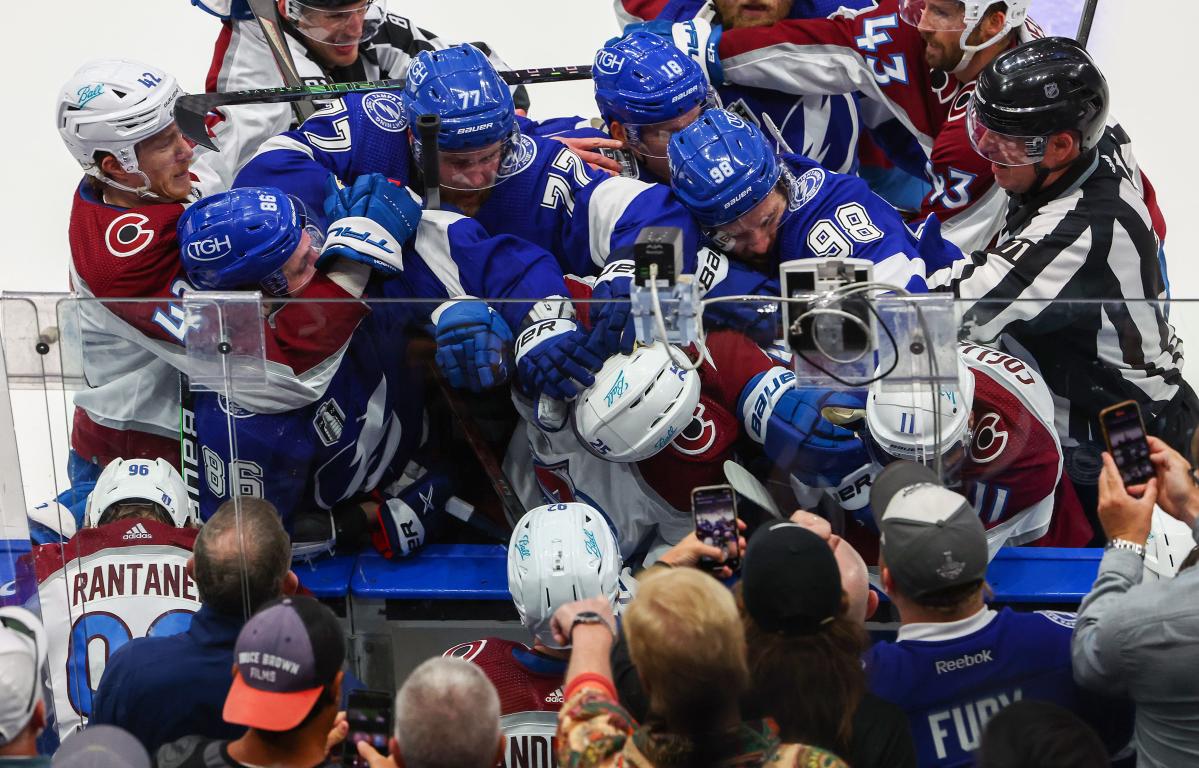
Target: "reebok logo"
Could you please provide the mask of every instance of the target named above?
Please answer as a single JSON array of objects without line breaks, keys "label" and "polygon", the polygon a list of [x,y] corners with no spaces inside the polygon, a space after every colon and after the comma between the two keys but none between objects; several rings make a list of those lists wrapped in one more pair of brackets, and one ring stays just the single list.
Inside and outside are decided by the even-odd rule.
[{"label": "reebok logo", "polygon": [[563,695],[563,689],[559,686],[556,690],[545,698],[545,702],[548,703],[560,704],[564,702]]},{"label": "reebok logo", "polygon": [[148,539],[154,538],[144,527],[142,523],[138,523],[128,530],[122,537],[122,539],[127,541],[131,540]]},{"label": "reebok logo", "polygon": [[978,665],[984,664],[993,661],[992,652],[989,648],[973,654],[966,654],[958,658],[944,661],[937,661],[935,664],[936,673],[939,675],[943,673],[955,671]]}]

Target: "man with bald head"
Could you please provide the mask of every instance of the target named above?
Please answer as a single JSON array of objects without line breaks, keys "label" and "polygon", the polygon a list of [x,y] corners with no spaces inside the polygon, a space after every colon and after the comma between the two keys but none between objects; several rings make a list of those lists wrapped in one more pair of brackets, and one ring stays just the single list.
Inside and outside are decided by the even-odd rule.
[{"label": "man with bald head", "polygon": [[246,619],[263,604],[282,595],[295,593],[299,581],[290,570],[291,544],[274,506],[264,500],[246,497],[225,502],[204,525],[197,538],[187,572],[194,581],[202,604],[186,633],[131,640],[110,658],[96,693],[91,722],[117,725],[131,732],[154,754],[159,746],[190,734],[229,739],[238,738],[246,729],[223,722],[222,710],[231,682],[235,640]]},{"label": "man with bald head", "polygon": [[828,543],[834,554],[841,574],[842,586],[849,599],[849,616],[858,623],[863,625],[868,618],[874,614],[879,604],[879,595],[870,588],[868,571],[865,561],[852,545],[841,537],[832,533],[830,522],[818,515],[802,510],[798,510],[790,516],[790,520],[815,533]]}]

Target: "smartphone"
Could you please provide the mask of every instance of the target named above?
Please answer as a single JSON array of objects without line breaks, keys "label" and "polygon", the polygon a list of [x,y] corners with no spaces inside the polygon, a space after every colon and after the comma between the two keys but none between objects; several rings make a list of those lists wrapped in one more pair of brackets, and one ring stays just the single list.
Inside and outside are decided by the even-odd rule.
[{"label": "smartphone", "polygon": [[357,750],[357,742],[365,741],[382,755],[388,755],[388,742],[392,735],[393,705],[393,694],[384,691],[364,690],[356,690],[348,694],[346,709],[349,731],[343,745],[342,766],[357,768],[369,768],[367,761],[360,757]]},{"label": "smartphone", "polygon": [[1150,451],[1143,422],[1138,404],[1130,399],[1105,408],[1098,414],[1107,447],[1112,456],[1126,486],[1144,483],[1155,476],[1156,472],[1149,458]]},{"label": "smartphone", "polygon": [[701,561],[701,566],[713,569],[727,566],[734,570],[739,569],[739,532],[735,493],[729,484],[697,487],[692,490],[691,501],[697,539],[704,543],[724,549],[728,558],[722,563],[706,558]]}]

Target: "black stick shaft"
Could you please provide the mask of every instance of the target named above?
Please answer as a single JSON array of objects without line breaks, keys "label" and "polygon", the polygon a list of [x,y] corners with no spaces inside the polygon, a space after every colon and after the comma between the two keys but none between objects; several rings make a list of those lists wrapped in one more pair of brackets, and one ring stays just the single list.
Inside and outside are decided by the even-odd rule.
[{"label": "black stick shaft", "polygon": [[1079,45],[1085,48],[1087,44],[1093,23],[1097,7],[1098,0],[1087,0],[1084,6],[1075,38]]},{"label": "black stick shaft", "polygon": [[416,128],[421,147],[421,171],[425,186],[424,196],[426,210],[440,210],[440,168],[438,138],[440,127],[440,117],[435,114],[424,114],[417,117]]}]

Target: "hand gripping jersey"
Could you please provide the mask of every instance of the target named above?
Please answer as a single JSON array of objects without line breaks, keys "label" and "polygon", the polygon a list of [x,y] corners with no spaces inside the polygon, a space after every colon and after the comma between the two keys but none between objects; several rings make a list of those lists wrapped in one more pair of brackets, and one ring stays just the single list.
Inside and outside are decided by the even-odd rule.
[{"label": "hand gripping jersey", "polygon": [[706,361],[700,369],[701,394],[690,423],[664,450],[649,458],[633,463],[610,462],[589,453],[569,426],[557,432],[541,431],[532,420],[532,404],[514,394],[517,409],[526,420],[524,430],[516,429],[503,464],[525,506],[576,501],[591,505],[603,513],[615,531],[625,561],[646,550],[650,561],[693,529],[689,495],[694,487],[724,483],[723,462],[733,456],[734,445],[740,435],[739,397],[750,379],[775,367],[774,361],[743,335],[730,331],[710,332],[706,341],[714,366]]},{"label": "hand gripping jersey", "polygon": [[[348,67],[329,70],[310,54],[299,36],[285,22],[283,36],[301,80],[306,84],[404,78],[412,58],[422,51],[445,48],[448,44],[429,31],[419,28],[410,19],[388,12],[386,19],[373,38],[360,44],[357,61]],[[214,153],[200,148],[194,168],[204,183],[217,191],[229,188],[237,172],[267,139],[293,127],[294,114],[289,104],[254,104],[223,108],[209,119],[209,128],[220,151]],[[205,85],[205,91],[232,91],[284,86],[283,81],[260,26],[254,20],[232,20],[224,23],[216,41]],[[508,66],[482,43],[475,43],[501,71]]]},{"label": "hand gripping jersey", "polygon": [[961,472],[964,494],[972,503],[986,527],[992,557],[1000,546],[1035,543],[1040,546],[1084,546],[1093,534],[1068,476],[1063,473],[1063,453],[1054,425],[1054,406],[1048,387],[1038,373],[1019,359],[992,348],[963,343],[959,351],[975,379],[971,440]]},{"label": "hand gripping jersey", "polygon": [[1091,722],[1106,739],[1121,727],[1130,732],[1129,713],[1119,707],[1091,707],[1095,694],[1082,694],[1073,682],[1070,647],[1075,615],[1050,611],[1018,613],[1006,608],[998,612],[985,609],[972,618],[949,624],[921,624],[899,629],[898,642],[877,642],[863,657],[871,692],[902,707],[908,716],[921,767],[974,766],[973,752],[977,749],[987,720],[1003,708],[1019,700],[1044,700],[1063,706]]},{"label": "hand gripping jersey", "polygon": [[[76,315],[82,338],[82,369],[89,388],[77,393],[72,448],[85,459],[104,465],[113,458],[168,458],[177,464],[180,407],[178,371],[186,370],[184,311],[178,299],[189,287],[179,259],[176,226],[184,206],[177,204],[152,204],[130,209],[115,208],[98,200],[86,178],[75,193],[69,233],[72,253],[71,284],[80,299]],[[337,366],[337,361],[366,307],[353,302],[290,305],[264,324],[269,388],[245,395],[243,405],[262,412],[277,412],[305,405],[320,396]],[[318,274],[306,289],[305,299],[342,299],[355,297],[326,274]],[[146,298],[138,302],[100,302],[86,299]]]},{"label": "hand gripping jersey", "polygon": [[[520,136],[509,166],[501,170],[508,177],[494,187],[474,217],[492,235],[515,235],[555,255],[563,273],[596,274],[613,252],[629,250],[643,226],[678,226],[685,231],[685,253],[696,253],[699,234],[688,214],[672,197],[668,188],[595,171],[560,142],[526,134]],[[406,119],[398,96],[387,91],[363,95],[354,94],[329,102],[300,128],[269,139],[238,175],[234,186],[273,185],[299,197],[313,210],[323,210],[325,180],[330,172],[349,185],[362,173],[377,172],[409,184],[414,174]]]},{"label": "hand gripping jersey", "polygon": [[538,654],[523,644],[493,637],[461,644],[446,651],[442,656],[462,659],[478,665],[495,687],[500,699],[500,725],[507,738],[503,764],[504,768],[552,768],[557,765],[555,737],[557,729],[557,716],[563,702],[563,688],[567,662]]},{"label": "hand gripping jersey", "polygon": [[131,519],[81,531],[65,543],[36,546],[29,557],[38,585],[38,597],[49,640],[48,660],[58,732],[62,739],[84,726],[91,712],[92,700],[109,656],[132,638],[177,634],[188,629],[192,615],[200,606],[197,590],[186,570],[198,529],[177,529],[154,521]]},{"label": "hand gripping jersey", "polygon": [[[928,157],[926,174],[933,188],[923,202],[920,219],[934,212],[945,225],[946,236],[965,251],[988,246],[1001,225],[1006,194],[994,183],[989,164],[971,147],[965,125],[965,111],[974,83],[962,83],[953,75],[924,65],[924,44],[918,30],[900,19],[897,0],[880,0],[875,8],[852,15],[826,19],[786,19],[768,27],[726,30],[720,38],[719,53],[726,79],[732,83],[799,94],[862,92],[866,97],[886,106],[920,142]],[[1042,34],[1030,19],[1019,31],[1020,43]]]},{"label": "hand gripping jersey", "polygon": [[752,265],[768,273],[777,273],[779,263],[796,259],[837,256],[870,259],[874,264],[874,280],[903,287],[910,292],[926,293],[926,275],[963,257],[954,247],[923,248],[892,206],[874,194],[864,181],[854,176],[829,172],[811,159],[797,155],[784,155],[785,170],[794,176],[788,211],[779,229],[773,255],[752,260]]}]

